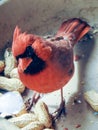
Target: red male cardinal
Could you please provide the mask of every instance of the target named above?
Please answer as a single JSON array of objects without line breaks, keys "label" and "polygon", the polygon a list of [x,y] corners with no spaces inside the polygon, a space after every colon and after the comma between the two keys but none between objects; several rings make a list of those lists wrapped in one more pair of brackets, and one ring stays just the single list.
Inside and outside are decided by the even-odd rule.
[{"label": "red male cardinal", "polygon": [[[36,35],[30,34],[25,33],[27,32],[22,33],[20,29],[16,26],[13,36],[12,50],[13,54],[16,58],[18,61],[18,71],[20,79],[23,83],[27,87],[40,93],[47,93],[55,91],[59,89],[63,90],[62,89],[63,86],[68,83],[68,82],[72,77],[74,72],[73,53],[73,48],[76,43],[90,30],[90,26],[84,21],[78,18],[73,18],[63,22],[61,26],[58,30],[55,36],[48,37],[44,38]],[[63,103],[63,97],[62,92],[61,90],[62,101]]]}]

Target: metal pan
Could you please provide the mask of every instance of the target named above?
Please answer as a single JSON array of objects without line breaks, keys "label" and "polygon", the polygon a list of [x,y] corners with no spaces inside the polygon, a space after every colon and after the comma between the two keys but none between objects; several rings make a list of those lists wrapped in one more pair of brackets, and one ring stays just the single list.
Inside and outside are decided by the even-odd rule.
[{"label": "metal pan", "polygon": [[[96,28],[98,27],[98,0],[44,0],[35,0],[37,1],[31,0],[9,0],[9,1],[1,5],[0,6],[0,57],[2,60],[4,50],[6,47],[11,46],[12,35],[14,30],[15,26],[18,25],[21,27],[23,31],[28,31],[29,33],[33,33],[41,35],[50,34],[54,33],[58,28],[62,22],[63,21],[69,18],[75,17],[79,17],[85,19],[92,26]],[[96,130],[98,127],[98,117],[95,113],[85,101],[83,95],[84,92],[92,89],[98,92],[98,40],[97,35],[91,38],[89,37],[87,40],[79,42],[76,46],[74,50],[75,50],[75,54],[83,55],[83,58],[77,62],[75,62],[75,71],[74,75],[72,79],[64,88],[64,94],[66,101],[67,115],[66,117],[64,116],[58,121],[56,126],[56,130],[63,130],[68,127],[68,130],[77,130],[77,128],[80,130]],[[49,106],[51,111],[52,105],[56,106],[60,103],[56,102],[55,103],[55,98],[60,98],[59,95],[59,91],[57,91],[57,92],[46,95],[47,96],[43,99]],[[76,98],[81,101],[77,104],[74,104],[74,99]],[[50,100],[54,98],[54,101]]]}]

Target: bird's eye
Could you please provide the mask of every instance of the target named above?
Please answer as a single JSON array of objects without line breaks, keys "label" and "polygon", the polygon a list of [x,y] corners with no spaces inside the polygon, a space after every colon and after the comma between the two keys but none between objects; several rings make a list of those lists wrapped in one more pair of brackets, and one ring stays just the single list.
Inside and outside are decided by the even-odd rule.
[{"label": "bird's eye", "polygon": [[25,58],[26,56],[26,54],[24,53],[22,54],[21,54],[17,56],[16,57],[17,62],[18,61],[20,57],[21,58]]},{"label": "bird's eye", "polygon": [[34,49],[30,46],[27,46],[27,47],[24,53],[17,56],[16,55],[16,60],[19,60],[19,58],[25,58],[30,57],[28,58],[33,58],[35,55]]},{"label": "bird's eye", "polygon": [[27,57],[29,57],[33,58],[34,55],[35,57],[35,54],[34,49],[30,46],[27,47],[25,52]]}]

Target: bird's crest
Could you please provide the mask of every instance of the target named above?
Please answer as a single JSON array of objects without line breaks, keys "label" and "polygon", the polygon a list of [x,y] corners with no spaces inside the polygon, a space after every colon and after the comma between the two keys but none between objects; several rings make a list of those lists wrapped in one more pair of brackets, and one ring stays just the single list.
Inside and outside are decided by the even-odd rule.
[{"label": "bird's crest", "polygon": [[14,31],[13,37],[12,50],[14,56],[16,57],[24,53],[26,49],[28,46],[32,46],[32,48],[33,48],[35,52],[38,57],[45,61],[50,57],[52,49],[47,44],[46,46],[46,41],[42,40],[44,39],[40,37],[32,34],[27,34],[26,32],[22,33],[20,28],[17,26],[16,27]]},{"label": "bird's crest", "polygon": [[26,32],[22,33],[20,28],[17,26],[16,27],[14,31],[13,37],[12,50],[13,54],[15,57],[23,53],[24,53],[25,50],[27,46],[28,46],[34,42],[34,36],[31,34],[27,34]]}]

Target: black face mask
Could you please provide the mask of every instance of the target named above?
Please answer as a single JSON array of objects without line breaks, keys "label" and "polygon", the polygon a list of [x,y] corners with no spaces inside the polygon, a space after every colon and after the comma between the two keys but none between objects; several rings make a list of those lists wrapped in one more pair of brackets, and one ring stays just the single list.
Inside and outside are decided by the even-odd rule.
[{"label": "black face mask", "polygon": [[27,58],[28,57],[29,58],[33,58],[35,55],[36,57],[36,55],[33,48],[30,46],[28,46],[23,54],[21,54],[17,56],[16,57],[17,61],[19,58]]},{"label": "black face mask", "polygon": [[36,74],[42,71],[46,66],[46,65],[45,61],[44,61],[35,54],[34,49],[30,46],[28,46],[23,54],[17,56],[16,59],[18,60],[20,58],[31,58],[32,60],[32,61],[28,67],[24,70],[24,73],[29,74]]}]

